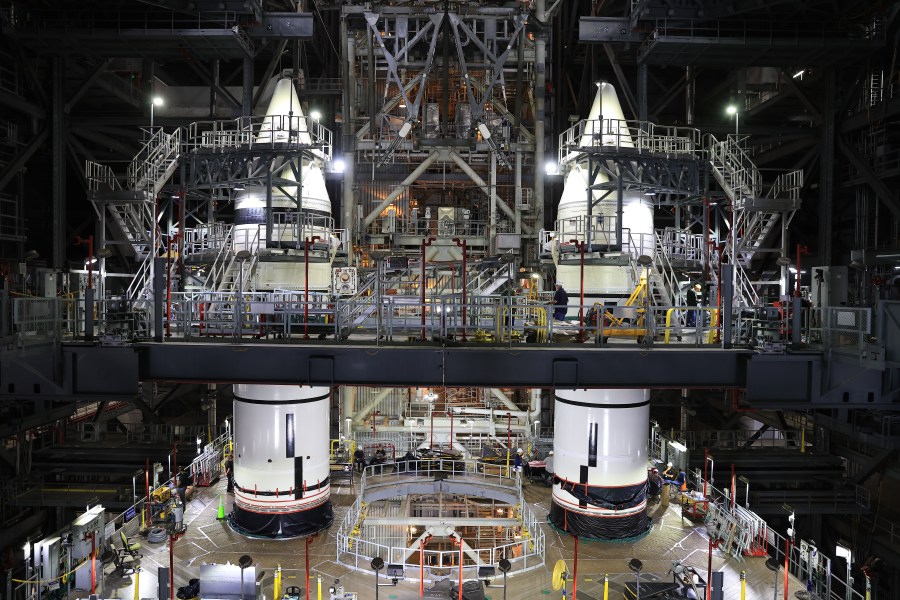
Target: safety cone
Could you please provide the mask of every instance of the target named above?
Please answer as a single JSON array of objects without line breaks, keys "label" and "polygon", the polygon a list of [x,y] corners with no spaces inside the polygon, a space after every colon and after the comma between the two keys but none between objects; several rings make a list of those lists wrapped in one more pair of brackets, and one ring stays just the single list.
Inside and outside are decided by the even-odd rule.
[{"label": "safety cone", "polygon": [[225,509],[223,500],[221,494],[219,497],[219,502],[217,515],[217,519],[221,521],[221,520],[225,520]]}]

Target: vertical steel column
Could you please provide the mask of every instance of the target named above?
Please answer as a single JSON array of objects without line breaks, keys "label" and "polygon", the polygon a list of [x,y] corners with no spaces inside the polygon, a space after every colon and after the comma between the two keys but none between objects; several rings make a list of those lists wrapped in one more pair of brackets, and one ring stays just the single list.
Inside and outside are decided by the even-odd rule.
[{"label": "vertical steel column", "polygon": [[722,314],[720,320],[722,334],[721,341],[723,349],[729,349],[732,347],[731,336],[732,314],[733,302],[732,300],[735,290],[732,284],[732,274],[735,270],[733,264],[722,264],[722,279],[720,283],[722,287]]},{"label": "vertical steel column", "polygon": [[648,117],[648,92],[647,88],[648,78],[648,66],[642,63],[638,65],[637,78],[637,89],[638,119],[641,121],[647,121]]},{"label": "vertical steel column", "polygon": [[685,69],[685,105],[686,110],[685,117],[687,126],[690,126],[694,124],[695,96],[694,69],[690,64]]},{"label": "vertical steel column", "polygon": [[342,212],[341,225],[346,232],[348,264],[354,264],[354,246],[353,241],[356,233],[354,217],[355,201],[353,190],[354,185],[355,143],[354,127],[356,122],[354,105],[352,95],[356,87],[356,38],[349,34],[345,19],[342,18],[340,27],[342,39],[346,41],[343,47],[346,54],[343,63],[343,78],[344,92],[342,96],[342,148],[344,164],[343,183],[341,201],[341,208]]},{"label": "vertical steel column", "polygon": [[64,58],[55,56],[52,60],[52,97],[51,120],[52,146],[52,173],[51,177],[53,206],[52,215],[52,268],[59,270],[66,269],[66,179],[65,132],[63,74],[65,67]]},{"label": "vertical steel column", "polygon": [[[535,227],[539,229],[544,227],[544,173],[545,151],[545,91],[546,75],[545,71],[546,53],[546,41],[543,37],[535,36],[535,63],[534,67],[535,73],[534,93],[535,103],[535,127],[534,183],[534,205]],[[537,10],[538,19],[541,20],[543,2],[541,1]]]},{"label": "vertical steel column", "polygon": [[244,117],[250,117],[252,113],[252,102],[254,79],[254,66],[252,57],[246,54],[243,58],[242,81],[242,100],[241,115]]},{"label": "vertical steel column", "polygon": [[211,63],[211,71],[212,85],[210,85],[210,103],[209,107],[210,115],[209,113],[210,119],[215,119],[217,112],[217,91],[216,91],[220,84],[220,63],[219,59],[213,59]]},{"label": "vertical steel column", "polygon": [[[492,152],[490,155],[490,176],[489,219],[489,228],[488,232],[489,240],[489,250],[492,254],[497,252],[496,236],[497,232],[497,205],[498,197],[496,193],[496,153]],[[515,176],[517,184],[517,195],[521,193],[521,153],[517,148],[515,162]]]},{"label": "vertical steel column", "polygon": [[[266,214],[265,229],[266,237],[265,244],[259,244],[257,251],[258,255],[260,249],[268,247],[273,238],[273,210],[272,187],[272,166],[270,162],[266,167]],[[297,198],[298,210],[299,210],[302,197],[302,191],[300,197]],[[300,162],[302,165],[302,157]]]},{"label": "vertical steel column", "polygon": [[819,249],[818,264],[826,265],[831,264],[833,245],[834,179],[835,127],[836,105],[836,81],[835,68],[826,68],[825,75],[824,105],[822,113],[822,117],[819,170]]}]

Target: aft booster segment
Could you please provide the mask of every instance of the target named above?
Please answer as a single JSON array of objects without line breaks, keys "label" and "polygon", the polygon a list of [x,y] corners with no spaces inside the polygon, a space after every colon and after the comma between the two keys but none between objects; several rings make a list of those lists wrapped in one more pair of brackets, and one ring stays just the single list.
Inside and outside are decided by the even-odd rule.
[{"label": "aft booster segment", "polygon": [[[614,162],[603,158],[620,150],[626,153],[633,151],[634,143],[626,123],[614,87],[607,83],[600,83],[588,117],[581,125],[582,129],[568,155],[561,160],[568,163],[563,191],[560,199],[555,230],[555,242],[551,246],[557,280],[568,290],[578,290],[582,286],[580,256],[574,241],[585,245],[584,290],[590,296],[621,296],[630,293],[638,282],[632,280],[629,268],[613,257],[654,255],[653,205],[639,190],[630,190],[619,182],[619,168]],[[619,210],[619,192],[621,188],[621,214]]]},{"label": "aft booster segment", "polygon": [[[331,264],[341,243],[334,233],[331,203],[326,187],[323,169],[327,157],[318,149],[310,149],[301,158],[288,162],[272,176],[271,215],[267,214],[267,186],[249,186],[235,194],[233,246],[235,251],[246,250],[261,257],[254,274],[252,288],[258,290],[291,289],[303,286],[307,270],[303,262],[309,258],[309,289],[327,289],[330,282]],[[291,79],[284,78],[277,81],[260,130],[256,135],[255,144],[259,147],[288,145],[313,146],[313,141],[309,127],[317,125],[304,116]],[[304,246],[307,239],[316,241],[310,253]],[[271,219],[271,232],[268,231],[267,219]]]},{"label": "aft booster segment", "polygon": [[649,522],[646,512],[646,504],[649,409],[649,390],[625,389],[571,390],[557,389],[554,422],[554,460],[555,482],[553,487],[550,520],[556,527],[578,537],[610,540],[632,538],[649,532]]},{"label": "aft booster segment", "polygon": [[331,525],[334,517],[330,500],[329,463],[329,388],[292,385],[260,385],[234,384],[234,480],[235,496],[234,509],[229,518],[232,527],[241,534],[278,538],[293,537],[312,534]]}]

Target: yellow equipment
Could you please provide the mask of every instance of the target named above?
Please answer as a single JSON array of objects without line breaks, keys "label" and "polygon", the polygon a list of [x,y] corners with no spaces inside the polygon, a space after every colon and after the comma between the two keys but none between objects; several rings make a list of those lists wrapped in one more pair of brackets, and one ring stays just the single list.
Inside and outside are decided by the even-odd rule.
[{"label": "yellow equipment", "polygon": [[554,590],[558,590],[564,587],[566,584],[568,574],[566,564],[564,560],[560,559],[555,564],[552,575],[552,585]]},{"label": "yellow equipment", "polygon": [[161,486],[151,492],[151,501],[157,503],[162,503],[166,502],[170,499],[171,495],[171,489],[166,486]]}]

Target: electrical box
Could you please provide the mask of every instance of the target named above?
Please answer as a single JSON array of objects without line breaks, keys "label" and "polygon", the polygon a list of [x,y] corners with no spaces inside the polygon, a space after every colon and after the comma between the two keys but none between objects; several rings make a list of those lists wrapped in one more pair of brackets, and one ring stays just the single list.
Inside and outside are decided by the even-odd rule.
[{"label": "electrical box", "polygon": [[818,266],[811,269],[810,293],[810,300],[815,307],[830,307],[846,305],[848,301],[848,266]]},{"label": "electrical box", "polygon": [[503,233],[505,234],[496,234],[496,241],[498,252],[510,252],[514,254],[518,254],[520,250],[521,240],[521,235],[519,234]]},{"label": "electrical box", "polygon": [[57,536],[46,538],[34,544],[33,549],[33,564],[35,571],[38,575],[37,579],[46,581],[56,579],[59,575],[60,560],[61,538]]},{"label": "electrical box", "polygon": [[99,550],[103,544],[104,524],[104,507],[97,505],[78,517],[72,524],[73,545],[72,550],[72,559],[77,560],[82,560],[90,557],[92,549],[92,534],[93,536],[93,548]]},{"label": "electrical box", "polygon": [[437,228],[439,236],[445,237],[454,235],[455,231],[455,227],[456,209],[453,207],[438,207],[438,224]]},{"label": "electrical box", "polygon": [[357,294],[358,284],[358,275],[356,267],[332,268],[332,294],[342,296],[351,296]]}]

